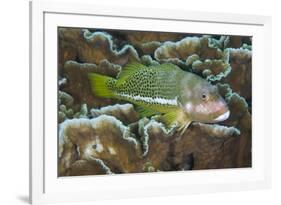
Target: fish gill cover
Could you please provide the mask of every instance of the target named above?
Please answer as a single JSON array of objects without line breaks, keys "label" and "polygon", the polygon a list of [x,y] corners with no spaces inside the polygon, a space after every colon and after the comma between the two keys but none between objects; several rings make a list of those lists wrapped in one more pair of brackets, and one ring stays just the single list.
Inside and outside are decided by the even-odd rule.
[{"label": "fish gill cover", "polygon": [[[251,78],[252,68],[251,37],[236,36],[203,35],[193,34],[154,32],[110,30],[82,29],[77,28],[58,28],[59,45],[58,80],[58,138],[59,143],[58,170],[59,176],[69,176],[147,172],[213,169],[251,167],[251,148],[252,144],[251,115]],[[193,121],[181,135],[175,127],[168,127],[155,116],[142,116],[134,103],[121,99],[99,97],[92,93],[91,84],[88,78],[89,73],[94,73],[116,79],[124,67],[131,62],[137,62],[145,66],[157,66],[167,63],[171,63],[187,73],[193,73],[205,79],[211,84],[216,86],[220,95],[226,103],[230,112],[229,118],[225,121],[211,124]]]}]

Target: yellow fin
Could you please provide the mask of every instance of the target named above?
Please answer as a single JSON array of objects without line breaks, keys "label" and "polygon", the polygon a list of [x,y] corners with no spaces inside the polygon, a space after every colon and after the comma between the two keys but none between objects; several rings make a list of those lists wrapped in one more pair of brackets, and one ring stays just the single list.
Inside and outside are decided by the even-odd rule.
[{"label": "yellow fin", "polygon": [[179,110],[175,110],[167,113],[163,115],[159,118],[168,128],[170,128],[175,125],[179,128],[176,129],[179,131],[181,131],[180,136],[184,133],[191,123],[192,122],[188,116],[186,115],[183,116],[183,113]]},{"label": "yellow fin", "polygon": [[191,121],[187,121],[185,125],[184,123],[183,125],[179,127],[178,131],[180,131],[180,136],[179,134],[180,137],[184,134],[186,130],[189,126],[191,123]]},{"label": "yellow fin", "polygon": [[116,81],[116,80],[110,77],[94,73],[90,73],[89,75],[88,73],[88,78],[89,78],[92,91],[94,94],[95,95],[99,97],[109,98],[114,97],[114,92],[113,94],[112,88],[109,87],[110,83],[108,82],[112,82]]},{"label": "yellow fin", "polygon": [[151,109],[145,107],[139,106],[138,107],[137,105],[136,110],[140,115],[142,117],[151,117],[149,116],[160,114],[160,113]]},{"label": "yellow fin", "polygon": [[147,67],[139,63],[135,62],[133,63],[129,63],[126,65],[125,66],[120,72],[117,78],[118,79],[117,83],[120,84],[122,84],[126,79],[137,71],[142,68],[146,68]]},{"label": "yellow fin", "polygon": [[169,112],[165,114],[160,117],[160,121],[162,121],[166,126],[170,128],[171,127],[175,124],[177,123],[178,112]]}]

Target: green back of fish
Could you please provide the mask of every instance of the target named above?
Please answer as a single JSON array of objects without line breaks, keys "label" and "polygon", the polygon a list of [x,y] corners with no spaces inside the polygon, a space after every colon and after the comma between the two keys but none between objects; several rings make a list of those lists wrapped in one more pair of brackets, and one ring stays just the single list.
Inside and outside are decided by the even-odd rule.
[{"label": "green back of fish", "polygon": [[[179,93],[179,81],[182,77],[184,72],[176,66],[169,64],[165,64],[154,66],[147,67],[141,64],[134,63],[126,66],[122,71],[118,77],[115,89],[116,93],[118,93],[120,97],[125,99],[131,96],[138,96],[150,98],[156,98],[159,100],[172,100],[177,98]],[[163,104],[157,103],[157,101],[149,103],[144,101],[139,100],[135,103],[143,105],[148,105],[152,106],[153,105],[157,106],[166,107]],[[167,104],[166,106],[172,107]]]}]

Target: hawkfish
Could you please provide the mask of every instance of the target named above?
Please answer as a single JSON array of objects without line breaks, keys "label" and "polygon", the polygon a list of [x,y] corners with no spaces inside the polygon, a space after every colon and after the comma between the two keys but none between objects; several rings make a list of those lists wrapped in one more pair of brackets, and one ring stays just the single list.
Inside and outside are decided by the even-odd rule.
[{"label": "hawkfish", "polygon": [[112,98],[127,101],[133,103],[137,108],[137,110],[142,117],[158,116],[158,119],[168,127],[175,127],[183,133],[191,122],[214,123],[220,122],[226,120],[230,114],[227,104],[220,95],[216,86],[209,83],[208,81],[193,73],[185,71],[173,64],[169,63],[153,66],[146,66],[139,63],[129,63],[121,70],[116,79],[114,78],[94,73],[88,75],[92,91],[95,96],[106,98]]}]

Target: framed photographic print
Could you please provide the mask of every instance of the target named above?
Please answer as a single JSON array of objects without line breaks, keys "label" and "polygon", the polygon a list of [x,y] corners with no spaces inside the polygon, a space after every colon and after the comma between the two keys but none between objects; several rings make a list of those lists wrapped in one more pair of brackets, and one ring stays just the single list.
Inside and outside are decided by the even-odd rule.
[{"label": "framed photographic print", "polygon": [[50,2],[30,2],[30,40],[31,46],[30,77],[31,105],[30,126],[30,199],[33,204],[134,197],[244,190],[270,187],[271,159],[270,155],[271,139],[270,116],[271,96],[270,77],[271,67],[270,52],[271,48],[270,17],[246,15],[199,12],[113,7],[105,7],[91,4]]}]

